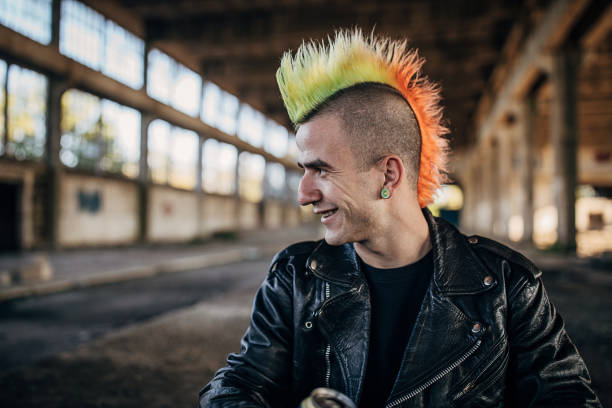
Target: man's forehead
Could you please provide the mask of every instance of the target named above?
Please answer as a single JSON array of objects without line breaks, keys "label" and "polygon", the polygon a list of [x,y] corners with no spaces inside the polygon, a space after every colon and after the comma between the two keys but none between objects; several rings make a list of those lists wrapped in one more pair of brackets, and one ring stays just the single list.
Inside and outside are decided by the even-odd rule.
[{"label": "man's forehead", "polygon": [[299,148],[304,148],[313,144],[321,146],[335,145],[340,143],[345,144],[346,140],[344,136],[344,130],[339,119],[332,115],[324,115],[320,116],[317,116],[306,122],[299,127],[296,133],[296,142]]},{"label": "man's forehead", "polygon": [[309,132],[299,133],[296,134],[296,142],[298,150],[299,162],[311,161],[317,159],[327,160],[332,158],[337,150],[331,136],[322,133],[314,132]]}]

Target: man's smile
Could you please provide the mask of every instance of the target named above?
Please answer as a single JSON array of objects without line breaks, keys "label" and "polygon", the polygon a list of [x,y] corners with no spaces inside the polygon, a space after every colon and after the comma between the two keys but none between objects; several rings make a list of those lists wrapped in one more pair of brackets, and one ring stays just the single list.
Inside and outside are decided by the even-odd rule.
[{"label": "man's smile", "polygon": [[321,215],[321,222],[324,223],[330,219],[337,212],[338,208],[332,208],[334,209],[322,210],[315,210],[315,214],[320,215]]}]

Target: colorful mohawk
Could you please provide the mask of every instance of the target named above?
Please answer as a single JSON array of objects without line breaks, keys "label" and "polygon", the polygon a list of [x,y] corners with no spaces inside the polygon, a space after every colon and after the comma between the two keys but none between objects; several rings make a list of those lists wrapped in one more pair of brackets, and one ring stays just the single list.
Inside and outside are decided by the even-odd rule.
[{"label": "colorful mohawk", "polygon": [[334,39],[328,38],[328,44],[312,41],[302,44],[293,57],[290,51],[283,55],[276,77],[284,103],[291,121],[297,125],[338,91],[360,83],[370,82],[386,84],[398,90],[408,102],[416,117],[421,136],[421,149],[418,185],[417,189],[419,205],[424,207],[431,203],[436,190],[446,178],[446,158],[448,151],[448,140],[443,137],[449,130],[442,125],[442,110],[439,104],[440,96],[438,87],[421,76],[420,70],[425,61],[419,57],[417,51],[407,47],[407,41],[396,41],[371,35],[366,39],[360,29],[336,31]]}]

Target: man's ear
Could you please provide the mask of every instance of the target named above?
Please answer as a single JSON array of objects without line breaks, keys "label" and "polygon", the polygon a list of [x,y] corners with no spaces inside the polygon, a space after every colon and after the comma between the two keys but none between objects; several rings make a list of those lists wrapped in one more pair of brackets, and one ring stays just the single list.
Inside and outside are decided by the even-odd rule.
[{"label": "man's ear", "polygon": [[403,163],[399,156],[395,155],[388,155],[382,160],[381,165],[382,169],[384,172],[384,187],[388,188],[392,192],[398,188],[402,181],[404,176],[405,170]]}]

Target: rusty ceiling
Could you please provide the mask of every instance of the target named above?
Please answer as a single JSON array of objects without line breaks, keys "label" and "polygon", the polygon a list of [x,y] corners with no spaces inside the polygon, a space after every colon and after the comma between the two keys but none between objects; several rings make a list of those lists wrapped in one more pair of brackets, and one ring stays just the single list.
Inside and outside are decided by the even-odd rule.
[{"label": "rusty ceiling", "polygon": [[358,26],[368,31],[375,27],[375,32],[397,38],[408,38],[413,46],[426,58],[425,73],[441,85],[446,118],[451,129],[451,137],[455,146],[463,145],[470,140],[472,120],[478,101],[488,85],[493,68],[499,61],[511,28],[521,21],[525,21],[544,5],[545,1],[468,1],[462,0],[434,1],[418,0],[414,1],[398,0],[379,1],[369,0],[341,0],[335,1],[313,0],[207,0],[115,0],[116,10],[137,22],[150,45],[160,47],[235,95],[284,125],[289,125],[275,81],[274,75],[283,51],[297,48],[304,39],[323,39],[336,28]]}]

